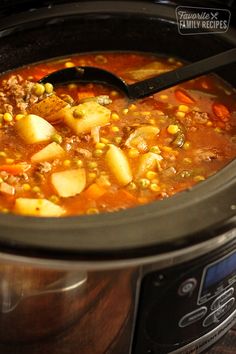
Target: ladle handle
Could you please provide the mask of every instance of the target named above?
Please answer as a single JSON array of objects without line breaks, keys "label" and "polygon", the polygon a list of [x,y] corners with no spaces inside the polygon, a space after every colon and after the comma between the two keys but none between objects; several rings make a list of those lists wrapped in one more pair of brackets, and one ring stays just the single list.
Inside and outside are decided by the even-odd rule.
[{"label": "ladle handle", "polygon": [[144,97],[160,91],[185,81],[190,80],[196,77],[210,72],[223,66],[236,62],[236,48],[234,48],[221,53],[207,58],[199,61],[195,63],[189,64],[178,69],[168,72],[157,77],[144,80],[131,85],[129,85],[129,97],[135,99]]}]

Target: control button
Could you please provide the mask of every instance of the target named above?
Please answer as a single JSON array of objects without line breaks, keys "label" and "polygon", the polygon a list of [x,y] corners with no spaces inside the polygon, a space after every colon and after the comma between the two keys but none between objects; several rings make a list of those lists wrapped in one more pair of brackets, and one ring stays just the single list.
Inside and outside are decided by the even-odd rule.
[{"label": "control button", "polygon": [[235,302],[235,298],[231,298],[231,299],[215,311],[208,316],[207,316],[203,322],[203,326],[206,327],[207,327],[215,323],[218,323],[221,317],[222,317],[231,309]]},{"label": "control button", "polygon": [[220,307],[229,300],[232,296],[234,292],[234,288],[230,288],[214,300],[214,301],[211,306],[211,309],[214,310],[215,310]]},{"label": "control button", "polygon": [[197,280],[194,278],[190,278],[186,280],[180,285],[180,286],[178,290],[178,294],[181,296],[185,296],[192,293],[195,288],[197,284]]},{"label": "control button", "polygon": [[179,327],[183,328],[184,327],[191,325],[191,324],[196,322],[205,316],[206,312],[207,312],[207,308],[205,307],[201,307],[194,311],[183,316],[179,322]]}]

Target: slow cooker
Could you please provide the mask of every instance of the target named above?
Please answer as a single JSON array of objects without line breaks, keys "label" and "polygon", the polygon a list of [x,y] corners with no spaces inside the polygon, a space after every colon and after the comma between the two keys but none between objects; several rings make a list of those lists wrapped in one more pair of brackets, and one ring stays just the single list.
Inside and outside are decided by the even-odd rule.
[{"label": "slow cooker", "polygon": [[[97,215],[62,218],[58,219],[0,215],[0,352],[6,354],[131,354],[200,353],[206,350],[221,338],[236,322],[236,159],[218,173],[189,190],[180,193],[168,199],[128,210]],[[227,32],[221,33],[207,33],[196,35],[181,35],[178,30],[174,2],[136,1],[37,1],[2,1],[0,28],[0,73],[36,61],[83,52],[109,50],[123,50],[162,53],[180,58],[190,62],[234,47],[236,43],[236,33],[232,21]],[[236,86],[236,72],[234,64],[216,72],[232,85]],[[223,7],[217,2],[209,2],[208,7]],[[190,4],[196,6],[197,1]]]}]

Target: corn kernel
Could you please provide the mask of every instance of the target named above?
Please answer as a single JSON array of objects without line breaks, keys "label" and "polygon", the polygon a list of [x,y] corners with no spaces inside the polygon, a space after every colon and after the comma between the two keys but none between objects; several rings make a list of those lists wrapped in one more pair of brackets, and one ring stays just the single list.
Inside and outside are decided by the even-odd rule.
[{"label": "corn kernel", "polygon": [[94,158],[95,157],[99,157],[103,155],[104,153],[105,152],[101,149],[95,149],[93,153]]},{"label": "corn kernel", "polygon": [[97,175],[98,174],[92,172],[88,173],[88,178],[90,182],[94,180],[97,176]]},{"label": "corn kernel", "polygon": [[114,112],[111,114],[111,119],[115,121],[118,121],[120,118],[118,114]]},{"label": "corn kernel", "polygon": [[7,122],[11,122],[13,119],[12,114],[11,114],[7,112],[5,114],[4,112],[3,119],[3,120]]},{"label": "corn kernel", "polygon": [[66,62],[65,65],[66,68],[70,68],[75,66],[76,65],[72,62]]},{"label": "corn kernel", "polygon": [[96,214],[100,213],[98,212],[100,211],[96,208],[89,208],[86,213],[89,215]]},{"label": "corn kernel", "polygon": [[18,121],[22,119],[23,117],[24,119],[24,114],[18,114],[15,116],[15,120]]},{"label": "corn kernel", "polygon": [[53,92],[53,88],[54,89],[52,84],[50,83],[45,83],[44,88],[45,86],[45,90],[47,94],[51,94]]},{"label": "corn kernel", "polygon": [[3,181],[3,180],[0,176],[0,183],[4,182]]},{"label": "corn kernel", "polygon": [[129,111],[130,109],[132,111],[137,109],[137,106],[135,104],[131,104],[129,107]]},{"label": "corn kernel", "polygon": [[179,131],[179,129],[178,125],[169,125],[167,129],[168,133],[174,135]]},{"label": "corn kernel", "polygon": [[138,181],[139,183],[140,188],[145,189],[147,189],[149,187],[150,183],[150,181],[148,179],[144,178],[143,178]]},{"label": "corn kernel", "polygon": [[147,116],[151,115],[151,112],[147,111],[144,111],[139,113],[142,114],[140,115]]},{"label": "corn kernel", "polygon": [[184,149],[187,150],[189,149],[191,145],[190,142],[185,142],[183,146]]},{"label": "corn kernel", "polygon": [[222,129],[218,127],[217,127],[213,130],[217,133],[221,133],[222,131]]},{"label": "corn kernel", "polygon": [[6,157],[7,155],[4,151],[0,151],[0,157]]},{"label": "corn kernel", "polygon": [[147,121],[152,125],[155,125],[156,124],[155,119],[152,118]]},{"label": "corn kernel", "polygon": [[5,214],[9,213],[9,209],[5,208],[4,208],[0,210],[2,211],[1,212]]},{"label": "corn kernel", "polygon": [[103,138],[100,139],[101,143],[108,144],[109,142],[109,140],[105,138],[101,137]]},{"label": "corn kernel", "polygon": [[174,150],[170,147],[168,146],[164,146],[160,149],[163,151],[167,152],[171,152]]},{"label": "corn kernel", "polygon": [[53,194],[50,198],[50,200],[51,202],[56,204],[59,203],[60,200],[58,196],[54,195]]},{"label": "corn kernel", "polygon": [[160,99],[165,100],[169,99],[168,98],[168,95],[162,94],[160,95]]},{"label": "corn kernel", "polygon": [[112,128],[111,126],[111,131],[114,132],[119,132],[120,129],[118,128],[120,127],[114,126]]},{"label": "corn kernel", "polygon": [[139,151],[137,149],[133,148],[134,149],[130,149],[128,152],[128,156],[131,158],[135,158],[139,156]]},{"label": "corn kernel", "polygon": [[176,117],[180,118],[184,118],[185,116],[185,112],[177,111],[175,115],[176,115]]},{"label": "corn kernel", "polygon": [[110,95],[111,97],[115,97],[119,96],[119,93],[117,91],[113,90],[114,91],[111,91]]},{"label": "corn kernel", "polygon": [[146,173],[146,177],[150,180],[152,180],[156,178],[157,177],[157,173],[153,171],[149,171]]},{"label": "corn kernel", "polygon": [[127,187],[129,190],[136,190],[137,188],[136,184],[134,182],[130,182]]},{"label": "corn kernel", "polygon": [[72,166],[71,165],[71,161],[69,160],[64,160],[63,162],[63,166],[68,167]]},{"label": "corn kernel", "polygon": [[179,105],[178,108],[178,110],[182,112],[188,112],[189,111],[189,107],[185,105],[181,104],[183,105]]},{"label": "corn kernel", "polygon": [[119,136],[114,138],[115,143],[119,145],[122,141],[122,137]]},{"label": "corn kernel", "polygon": [[161,190],[160,186],[159,186],[155,183],[151,183],[150,188],[151,191],[155,192],[159,192]]},{"label": "corn kernel", "polygon": [[205,180],[205,177],[201,175],[197,175],[199,176],[195,176],[194,179],[195,182],[199,182]]},{"label": "corn kernel", "polygon": [[107,146],[106,145],[105,143],[98,142],[100,143],[96,143],[95,147],[97,148],[95,149],[103,149]]},{"label": "corn kernel", "polygon": [[38,193],[42,190],[37,186],[34,186],[32,189],[33,192]]},{"label": "corn kernel", "polygon": [[130,109],[125,108],[127,109],[123,109],[122,113],[123,111],[123,114],[127,115],[125,114],[128,114],[129,110]]},{"label": "corn kernel", "polygon": [[76,162],[75,163],[77,167],[83,167],[83,161],[79,159],[74,161]]},{"label": "corn kernel", "polygon": [[26,183],[22,185],[24,191],[28,191],[31,190],[31,186],[28,184]]},{"label": "corn kernel", "polygon": [[96,169],[97,167],[97,163],[95,161],[91,161],[87,163],[89,164],[87,165],[90,170]]},{"label": "corn kernel", "polygon": [[160,152],[160,151],[159,147],[154,145],[154,147],[153,145],[150,149],[150,153],[151,152],[159,154]]},{"label": "corn kernel", "polygon": [[5,160],[7,164],[13,164],[15,160],[11,158],[6,158],[6,160]]},{"label": "corn kernel", "polygon": [[205,124],[208,126],[212,126],[214,124],[210,121],[209,121]]},{"label": "corn kernel", "polygon": [[77,88],[77,85],[73,83],[72,83],[68,85],[69,90],[73,90]]}]

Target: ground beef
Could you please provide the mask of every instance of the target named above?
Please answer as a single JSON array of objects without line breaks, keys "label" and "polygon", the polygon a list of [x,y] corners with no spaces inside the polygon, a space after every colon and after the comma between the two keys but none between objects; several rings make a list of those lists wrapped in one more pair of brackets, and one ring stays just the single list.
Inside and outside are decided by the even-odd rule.
[{"label": "ground beef", "polygon": [[37,172],[42,173],[46,173],[50,171],[51,171],[52,167],[52,164],[48,162],[42,162],[40,163],[39,163],[37,168]]},{"label": "ground beef", "polygon": [[188,129],[192,130],[193,127],[196,129],[196,127],[194,127],[195,124],[206,124],[209,119],[209,116],[207,112],[190,111],[183,119],[182,117],[181,121],[187,129]]},{"label": "ground beef", "polygon": [[88,150],[83,148],[77,148],[76,151],[79,154],[85,157],[85,158],[89,158],[88,159],[92,157],[92,153]]},{"label": "ground beef", "polygon": [[[3,80],[1,89],[0,94],[0,113],[8,112],[12,114],[20,112],[25,113],[28,106],[38,101],[39,97],[33,94],[32,89],[35,83],[24,79],[19,75],[13,75],[7,80]],[[16,106],[17,108],[16,112],[13,111],[13,106]]]},{"label": "ground beef", "polygon": [[198,124],[206,124],[209,119],[208,113],[204,112],[192,111],[193,119],[194,122]]},{"label": "ground beef", "polygon": [[219,151],[216,149],[196,149],[194,153],[195,157],[195,159],[194,157],[195,162],[199,163],[203,161],[205,162],[209,162],[213,160],[220,159],[221,157]]}]

